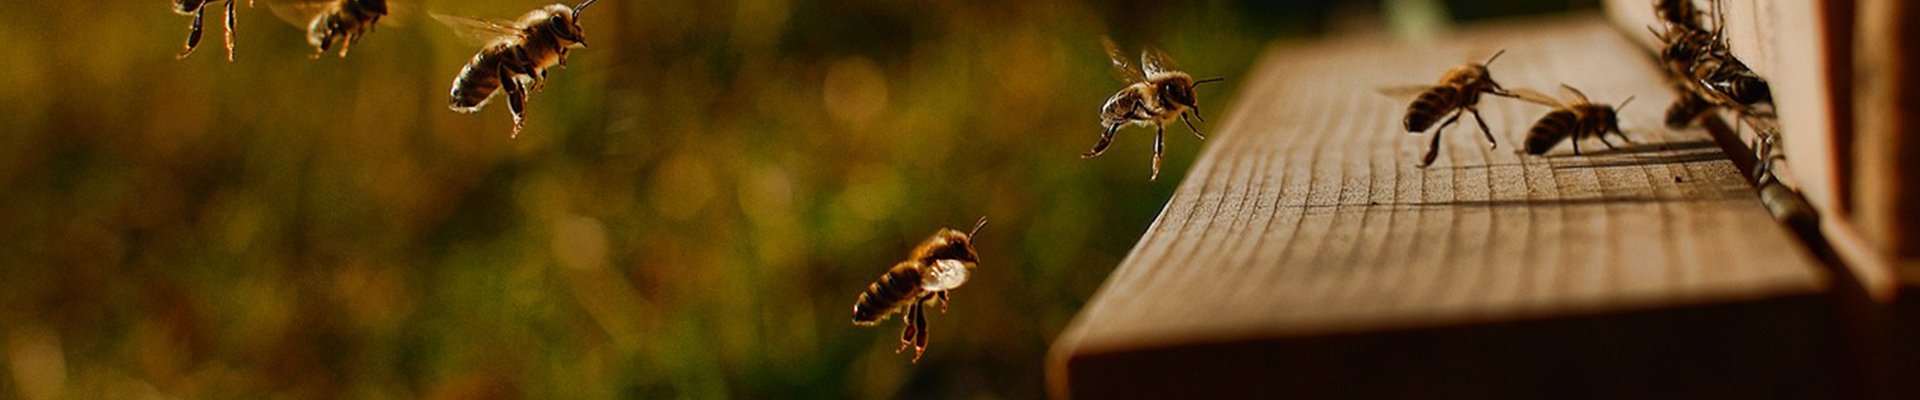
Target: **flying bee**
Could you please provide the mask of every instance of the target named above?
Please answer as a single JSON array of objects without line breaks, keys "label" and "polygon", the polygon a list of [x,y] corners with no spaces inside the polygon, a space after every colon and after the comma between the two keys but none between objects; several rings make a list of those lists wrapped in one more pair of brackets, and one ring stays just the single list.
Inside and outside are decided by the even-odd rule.
[{"label": "flying bee", "polygon": [[1443,115],[1448,117],[1434,131],[1429,148],[1418,165],[1423,168],[1430,165],[1436,160],[1442,133],[1464,113],[1471,113],[1486,139],[1495,149],[1499,147],[1477,107],[1482,95],[1487,94],[1506,97],[1511,97],[1491,76],[1488,66],[1506,52],[1502,50],[1480,63],[1469,63],[1449,70],[1436,85],[1418,85],[1381,88],[1380,92],[1391,97],[1402,98],[1405,93],[1417,93],[1403,118],[1404,128],[1410,133],[1423,133],[1433,126]]},{"label": "flying bee", "polygon": [[289,23],[306,29],[308,43],[316,48],[310,58],[319,58],[335,45],[339,46],[338,56],[345,57],[351,46],[366,34],[372,31],[378,21],[388,14],[388,0],[283,0],[269,4],[277,16]]},{"label": "flying bee", "polygon": [[895,265],[859,295],[853,307],[852,322],[858,326],[874,326],[895,312],[904,312],[903,321],[906,326],[900,339],[901,346],[896,353],[912,346],[916,351],[913,359],[916,363],[927,347],[928,333],[924,307],[929,303],[938,303],[943,314],[950,299],[949,292],[965,283],[979,261],[971,239],[987,222],[983,216],[972,230],[965,233],[945,227],[915,248],[906,260]]},{"label": "flying bee", "polygon": [[1101,126],[1106,129],[1093,148],[1080,156],[1084,159],[1098,157],[1109,147],[1116,132],[1125,125],[1151,126],[1156,128],[1150,180],[1156,180],[1162,165],[1164,127],[1176,117],[1185,123],[1197,138],[1204,140],[1206,136],[1196,128],[1189,117],[1205,122],[1199,110],[1195,88],[1200,84],[1224,81],[1219,77],[1196,80],[1189,74],[1175,69],[1170,58],[1156,48],[1148,47],[1141,53],[1139,66],[1135,66],[1110,38],[1103,38],[1103,43],[1116,77],[1129,85],[1111,96],[1103,105],[1101,111]]},{"label": "flying bee", "polygon": [[1619,107],[1603,104],[1592,103],[1580,90],[1561,83],[1561,88],[1576,99],[1572,104],[1564,104],[1550,97],[1528,89],[1517,89],[1512,92],[1517,98],[1555,108],[1534,124],[1525,137],[1525,152],[1532,155],[1542,155],[1564,140],[1572,139],[1575,154],[1580,155],[1579,143],[1582,139],[1597,138],[1610,148],[1614,148],[1613,144],[1606,140],[1606,133],[1612,133],[1629,143],[1633,143],[1621,130],[1618,123],[1617,110],[1634,100],[1632,96],[1621,102]]},{"label": "flying bee", "polygon": [[510,23],[497,23],[471,18],[434,14],[435,18],[470,37],[486,39],[486,44],[456,76],[450,94],[450,109],[460,113],[476,113],[498,92],[504,91],[513,117],[512,137],[516,137],[524,126],[526,102],[530,86],[533,92],[543,88],[548,70],[556,66],[564,67],[569,50],[586,46],[583,30],[578,23],[581,12],[598,0],[588,0],[574,7],[556,3],[529,12]]},{"label": "flying bee", "polygon": [[[193,15],[190,31],[184,50],[175,57],[179,59],[183,59],[193,53],[201,40],[204,15],[208,5],[214,2],[214,0],[173,0],[173,10],[180,15]],[[228,61],[233,61],[233,53],[235,45],[235,31],[234,0],[225,0],[225,43]],[[249,0],[250,8],[253,3]]]}]

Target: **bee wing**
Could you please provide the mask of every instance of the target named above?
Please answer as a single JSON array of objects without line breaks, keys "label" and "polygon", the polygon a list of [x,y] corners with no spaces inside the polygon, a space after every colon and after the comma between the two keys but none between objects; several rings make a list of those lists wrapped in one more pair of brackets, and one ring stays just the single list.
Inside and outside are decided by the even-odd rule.
[{"label": "bee wing", "polygon": [[1588,97],[1581,91],[1569,85],[1562,83],[1560,86],[1562,92],[1570,95],[1580,103],[1588,103],[1589,101]]},{"label": "bee wing", "polygon": [[1177,70],[1177,65],[1173,62],[1172,58],[1156,47],[1148,46],[1143,50],[1141,58],[1143,71],[1149,76],[1172,71]]},{"label": "bee wing", "polygon": [[1130,57],[1120,50],[1110,37],[1102,37],[1102,44],[1111,63],[1110,71],[1116,79],[1129,83],[1137,83],[1145,80],[1144,75],[1139,68],[1129,61]]},{"label": "bee wing", "polygon": [[1376,92],[1400,102],[1410,102],[1426,91],[1432,88],[1432,85],[1426,85],[1410,84],[1408,85],[1393,85],[1378,87],[1375,90]]},{"label": "bee wing", "polygon": [[522,31],[509,23],[495,22],[469,17],[453,16],[431,12],[432,17],[452,29],[459,36],[472,43],[482,45],[492,42],[502,37],[522,35]]},{"label": "bee wing", "polygon": [[333,9],[338,0],[276,0],[268,4],[270,11],[278,18],[297,27],[304,29],[308,28],[314,18]]},{"label": "bee wing", "polygon": [[1518,99],[1554,108],[1565,108],[1562,103],[1550,96],[1544,94],[1532,89],[1523,87],[1508,90],[1509,94]]}]

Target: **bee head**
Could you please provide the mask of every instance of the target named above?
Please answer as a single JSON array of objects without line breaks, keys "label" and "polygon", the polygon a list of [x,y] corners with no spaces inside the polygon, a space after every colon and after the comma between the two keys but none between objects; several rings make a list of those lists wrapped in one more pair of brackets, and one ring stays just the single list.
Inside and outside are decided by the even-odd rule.
[{"label": "bee head", "polygon": [[1503,49],[1497,52],[1482,63],[1474,64],[1474,70],[1480,81],[1489,87],[1495,92],[1504,93],[1505,89],[1491,77],[1489,66],[1507,51]]},{"label": "bee head", "polygon": [[1167,79],[1161,82],[1157,90],[1167,101],[1189,107],[1195,107],[1197,102],[1192,79],[1183,75],[1171,79]]},{"label": "bee head", "polygon": [[1165,100],[1191,108],[1198,109],[1196,88],[1201,84],[1219,82],[1225,79],[1218,77],[1195,80],[1181,73],[1174,78],[1161,83],[1157,90]]},{"label": "bee head", "polygon": [[362,9],[383,15],[388,13],[387,2],[386,0],[353,0],[356,6]]},{"label": "bee head", "polygon": [[1635,96],[1629,96],[1618,105],[1610,107],[1600,107],[1597,117],[1604,128],[1610,131],[1620,131],[1618,116],[1618,110],[1623,108],[1634,100]]},{"label": "bee head", "polygon": [[936,235],[921,246],[921,250],[917,253],[915,258],[936,260],[941,259],[952,259],[966,262],[970,266],[978,262],[977,253],[972,244],[972,238],[986,222],[986,218],[982,217],[971,232],[962,232],[954,229],[946,228],[941,229]]},{"label": "bee head", "polygon": [[552,31],[556,37],[571,43],[585,46],[584,32],[582,27],[578,24],[581,12],[598,0],[589,0],[579,5],[571,7],[556,5],[553,10],[565,9],[567,12],[552,12],[549,17],[546,28]]}]

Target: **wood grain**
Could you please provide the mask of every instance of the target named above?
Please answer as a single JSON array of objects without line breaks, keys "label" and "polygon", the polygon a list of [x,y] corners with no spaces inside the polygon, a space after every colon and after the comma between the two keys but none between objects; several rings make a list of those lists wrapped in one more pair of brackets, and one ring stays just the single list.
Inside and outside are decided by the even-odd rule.
[{"label": "wood grain", "polygon": [[[1642,50],[1597,15],[1538,19],[1468,29],[1438,44],[1416,46],[1379,38],[1353,38],[1275,48],[1248,74],[1202,154],[1154,224],[1053,347],[1049,375],[1056,397],[1135,397],[1229,395],[1450,397],[1667,394],[1822,393],[1833,388],[1833,335],[1825,276],[1758,204],[1751,188],[1703,131],[1667,131],[1661,124],[1663,108],[1673,97]],[[1586,156],[1574,156],[1565,144],[1544,157],[1516,156],[1522,134],[1547,108],[1491,97],[1481,105],[1501,144],[1491,151],[1468,120],[1448,131],[1441,160],[1426,170],[1414,167],[1428,139],[1398,129],[1407,102],[1374,93],[1377,86],[1430,83],[1448,68],[1508,49],[1491,70],[1507,87],[1551,88],[1565,81],[1606,104],[1637,95],[1621,115],[1628,134],[1639,143],[1611,152],[1599,143],[1582,143]]]}]

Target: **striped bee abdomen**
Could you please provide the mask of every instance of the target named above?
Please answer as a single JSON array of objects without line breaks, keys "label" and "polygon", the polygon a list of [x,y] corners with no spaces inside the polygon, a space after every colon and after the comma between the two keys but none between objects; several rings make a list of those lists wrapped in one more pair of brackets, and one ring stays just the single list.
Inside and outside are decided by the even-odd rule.
[{"label": "striped bee abdomen", "polygon": [[1417,133],[1424,132],[1434,124],[1439,118],[1443,114],[1454,109],[1456,101],[1459,96],[1459,89],[1452,86],[1437,86],[1421,93],[1409,107],[1403,121],[1406,130],[1411,133]]},{"label": "striped bee abdomen", "polygon": [[876,324],[885,318],[910,299],[916,299],[922,294],[921,283],[923,277],[919,262],[909,261],[897,264],[861,293],[854,305],[852,319],[854,324],[865,326]]},{"label": "striped bee abdomen", "polygon": [[1526,136],[1526,153],[1533,155],[1541,155],[1545,153],[1562,140],[1573,135],[1576,128],[1577,116],[1572,110],[1561,109],[1550,112],[1533,125]]},{"label": "striped bee abdomen", "polygon": [[1770,88],[1767,82],[1750,71],[1742,69],[1725,80],[1713,83],[1714,89],[1726,94],[1735,101],[1744,105],[1750,105],[1771,101]]},{"label": "striped bee abdomen", "polygon": [[460,72],[454,80],[451,91],[450,108],[454,111],[464,113],[478,112],[501,87],[500,71],[506,52],[496,50],[491,47],[478,53]]}]

